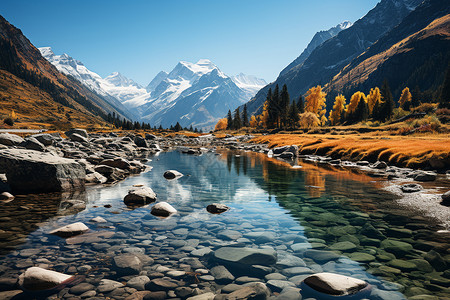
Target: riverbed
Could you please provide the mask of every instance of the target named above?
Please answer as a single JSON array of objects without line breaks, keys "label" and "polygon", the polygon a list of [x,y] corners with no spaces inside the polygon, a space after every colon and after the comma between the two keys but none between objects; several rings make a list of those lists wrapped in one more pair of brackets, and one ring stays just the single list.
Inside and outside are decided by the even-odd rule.
[{"label": "riverbed", "polygon": [[[84,275],[84,281],[92,285],[85,295],[123,299],[140,289],[127,283],[140,275],[151,279],[162,278],[179,285],[165,291],[165,298],[181,298],[175,288],[185,287],[187,291],[209,291],[216,294],[229,292],[248,283],[257,281],[266,283],[275,297],[286,287],[298,288],[303,279],[314,273],[327,272],[342,274],[367,281],[374,287],[370,299],[402,299],[416,295],[429,295],[445,297],[449,295],[450,274],[446,266],[449,261],[449,234],[432,218],[414,213],[397,204],[395,195],[383,190],[383,182],[363,174],[356,174],[344,170],[337,172],[301,163],[293,164],[269,158],[264,154],[240,151],[211,151],[198,155],[188,155],[175,150],[150,156],[151,171],[131,177],[114,185],[88,187],[86,192],[69,195],[63,199],[87,201],[86,209],[73,214],[64,211],[68,208],[59,206],[61,196],[23,196],[2,207],[0,221],[3,237],[0,262],[0,279],[16,278],[30,266],[39,266],[72,275]],[[211,274],[211,269],[219,263],[212,259],[214,252],[226,246],[276,250],[277,262],[267,267],[255,267],[232,272],[233,278],[226,282],[218,280]],[[122,202],[129,188],[137,183],[150,187],[156,192],[158,200],[170,203],[179,212],[168,218],[158,218],[150,214],[151,205],[129,208]],[[114,257],[124,254],[135,254],[142,257],[143,267],[138,274],[120,274],[113,266]],[[51,230],[75,222],[83,222],[91,229],[83,238],[68,240],[48,234]],[[229,211],[219,215],[208,213],[205,208],[210,203],[221,203],[231,207]],[[126,285],[106,291],[99,288],[100,279],[110,279]],[[176,180],[166,180],[162,175],[168,169],[177,170],[185,175]],[[81,297],[79,292],[67,288],[58,293],[62,298]],[[95,223],[90,220],[99,216],[105,219],[106,223]]]}]

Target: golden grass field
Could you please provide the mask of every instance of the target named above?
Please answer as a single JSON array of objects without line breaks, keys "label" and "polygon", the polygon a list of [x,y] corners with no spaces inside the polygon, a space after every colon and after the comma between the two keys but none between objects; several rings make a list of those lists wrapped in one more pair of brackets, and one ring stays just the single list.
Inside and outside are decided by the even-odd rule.
[{"label": "golden grass field", "polygon": [[252,142],[268,144],[270,147],[274,147],[288,145],[298,145],[300,154],[310,154],[325,155],[337,158],[352,160],[382,160],[398,166],[409,167],[420,167],[428,164],[438,169],[450,167],[450,136],[447,134],[437,134],[410,136],[398,136],[384,135],[378,136],[371,134],[359,134],[354,136],[321,134],[314,135],[294,134],[272,134],[274,135],[259,136],[253,139]]}]

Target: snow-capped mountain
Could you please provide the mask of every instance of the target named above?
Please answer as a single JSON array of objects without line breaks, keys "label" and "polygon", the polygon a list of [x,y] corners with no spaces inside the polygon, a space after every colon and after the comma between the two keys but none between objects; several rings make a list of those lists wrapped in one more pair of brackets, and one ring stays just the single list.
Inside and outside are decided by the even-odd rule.
[{"label": "snow-capped mountain", "polygon": [[246,75],[242,73],[239,74],[234,76],[231,76],[231,78],[236,85],[247,93],[247,98],[249,99],[253,97],[260,89],[266,85],[267,85],[267,82],[263,79],[261,79],[251,75]]},{"label": "snow-capped mountain", "polygon": [[204,129],[212,129],[216,122],[225,115],[229,110],[233,110],[250,99],[260,88],[266,84],[264,80],[242,74],[233,78],[228,76],[209,60],[203,59],[195,63],[180,61],[170,73],[159,73],[147,88],[149,93],[124,102],[127,107],[133,110],[142,117],[143,121],[148,122],[153,125],[168,127],[178,122],[184,127],[192,126]]},{"label": "snow-capped mountain", "polygon": [[310,42],[300,56],[291,63],[284,69],[280,72],[280,76],[286,73],[292,69],[302,64],[316,48],[326,41],[335,36],[343,30],[347,29],[353,25],[353,23],[349,21],[344,21],[336,26],[324,31],[320,31],[315,34]]},{"label": "snow-capped mountain", "polygon": [[116,72],[103,79],[101,76],[94,72],[89,70],[82,62],[75,59],[66,54],[59,55],[55,55],[51,48],[52,47],[43,47],[38,48],[42,56],[58,69],[61,73],[71,76],[79,81],[91,90],[101,96],[110,103],[125,113],[125,116],[131,119],[137,119],[137,117],[128,110],[122,103],[122,102],[146,93],[145,89],[133,81]]}]

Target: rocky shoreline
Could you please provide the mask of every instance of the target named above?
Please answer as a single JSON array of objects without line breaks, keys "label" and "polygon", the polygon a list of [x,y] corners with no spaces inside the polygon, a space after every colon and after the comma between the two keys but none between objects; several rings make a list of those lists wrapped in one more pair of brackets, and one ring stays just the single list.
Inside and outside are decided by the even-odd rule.
[{"label": "rocky shoreline", "polygon": [[[393,292],[398,287],[385,285],[386,290],[372,289],[373,279],[360,280],[352,277],[341,278],[338,274],[340,270],[336,262],[341,256],[318,249],[303,249],[305,241],[297,238],[293,241],[279,239],[276,233],[255,231],[256,225],[247,222],[241,231],[238,224],[226,224],[220,219],[201,229],[181,210],[182,218],[177,221],[168,217],[164,222],[148,220],[144,214],[140,224],[129,224],[118,215],[106,220],[100,217],[93,218],[89,225],[73,223],[49,232],[65,238],[58,250],[42,241],[42,248],[20,250],[16,255],[25,259],[18,268],[27,268],[20,278],[4,276],[13,270],[0,265],[0,299],[29,299],[33,297],[47,299],[106,299],[188,299],[192,300],[219,299],[302,299],[299,287],[316,299],[329,295],[368,297],[369,293],[375,299],[401,299],[400,295]],[[406,180],[426,182],[442,176],[434,172],[407,169],[388,166],[382,162],[347,162],[319,156],[300,156],[296,145],[269,149],[264,145],[248,143],[250,136],[218,138],[209,135],[193,138],[182,136],[163,138],[151,135],[142,136],[134,135],[118,136],[114,134],[91,134],[79,129],[66,132],[67,140],[56,135],[40,134],[23,139],[16,136],[0,134],[0,165],[6,173],[2,178],[3,201],[14,201],[14,193],[35,192],[35,184],[44,192],[83,189],[85,184],[113,184],[131,175],[147,171],[146,163],[148,154],[176,147],[184,153],[195,155],[217,148],[258,152],[290,162],[300,159],[304,162],[360,170],[372,176],[395,182],[396,192],[405,195],[424,192],[417,184],[407,186],[399,183]],[[156,197],[149,187],[135,185],[123,199],[129,205],[144,205],[155,201]],[[178,212],[166,202],[159,202],[151,208],[153,214],[165,217]],[[445,266],[446,261],[430,252],[420,263],[438,268],[440,263]],[[78,247],[93,244],[93,252],[99,253],[96,259],[83,259]],[[133,233],[128,238],[124,233],[100,230],[117,223],[123,229]],[[228,208],[217,204],[208,206],[207,211],[211,213],[226,213]],[[302,229],[293,226],[283,233],[287,237],[294,237]],[[99,277],[97,273],[103,271],[116,273],[117,280]],[[164,175],[165,179],[172,180],[183,176],[170,169]],[[392,242],[392,251],[403,251],[401,242]],[[64,262],[57,262],[58,251],[64,251],[66,255]],[[24,178],[30,172],[39,172],[35,179]],[[438,276],[436,280],[445,286],[448,280]],[[96,269],[106,251],[104,266]],[[161,248],[169,251],[169,255],[160,253]],[[89,232],[89,227],[96,227],[97,231]],[[400,270],[406,266],[401,264],[394,270]],[[313,267],[305,265],[305,261],[313,263]],[[326,268],[317,264],[328,262]],[[60,272],[47,271],[49,267]],[[165,232],[171,228],[178,228],[170,232]],[[75,266],[72,262],[84,262]],[[280,273],[276,266],[284,268]],[[445,218],[445,214],[434,217]],[[218,239],[231,241],[222,243]],[[192,209],[206,209],[199,206]],[[277,253],[286,253],[280,257]],[[258,247],[267,243],[271,245]]]}]

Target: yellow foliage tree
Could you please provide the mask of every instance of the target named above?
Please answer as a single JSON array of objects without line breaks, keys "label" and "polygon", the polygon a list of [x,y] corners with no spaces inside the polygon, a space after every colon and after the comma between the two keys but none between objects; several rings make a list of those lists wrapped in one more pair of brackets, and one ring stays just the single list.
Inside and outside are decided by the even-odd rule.
[{"label": "yellow foliage tree", "polygon": [[410,103],[412,99],[412,96],[410,92],[408,87],[405,87],[402,91],[401,98],[400,96],[399,103],[400,107],[403,108],[406,106],[404,105]]},{"label": "yellow foliage tree", "polygon": [[346,108],[347,113],[353,113],[355,112],[357,107],[360,100],[367,101],[365,96],[363,92],[357,91],[352,96],[349,103]]},{"label": "yellow foliage tree", "polygon": [[304,128],[309,128],[316,127],[320,125],[320,121],[316,114],[311,112],[307,112],[300,114],[300,120],[299,122],[301,127]]},{"label": "yellow foliage tree", "polygon": [[14,110],[12,110],[11,113],[11,119],[15,120],[17,118],[16,114]]},{"label": "yellow foliage tree", "polygon": [[224,119],[220,119],[215,126],[215,131],[217,131],[226,130],[228,123],[228,122],[227,118],[222,118]]},{"label": "yellow foliage tree", "polygon": [[379,101],[381,102],[381,95],[380,91],[378,87],[376,87],[371,89],[369,94],[367,97],[367,101],[369,110],[369,114],[372,114],[373,110],[374,107],[378,100]]},{"label": "yellow foliage tree", "polygon": [[322,91],[322,87],[319,85],[317,86],[309,89],[305,98],[305,111],[313,113],[319,116],[324,116],[326,113],[326,93]]},{"label": "yellow foliage tree", "polygon": [[251,117],[250,123],[250,127],[255,128],[258,126],[258,122],[257,118],[253,115]]},{"label": "yellow foliage tree", "polygon": [[321,126],[325,126],[327,124],[328,120],[325,115],[322,115],[320,119],[320,124]]},{"label": "yellow foliage tree", "polygon": [[263,112],[259,116],[259,126],[265,128],[267,128],[268,118],[268,101],[265,101],[263,108]]},{"label": "yellow foliage tree", "polygon": [[345,109],[346,100],[344,96],[340,94],[337,97],[336,95],[335,102],[333,108],[333,110],[331,111],[329,119],[330,119],[331,125],[335,125],[338,124]]}]

